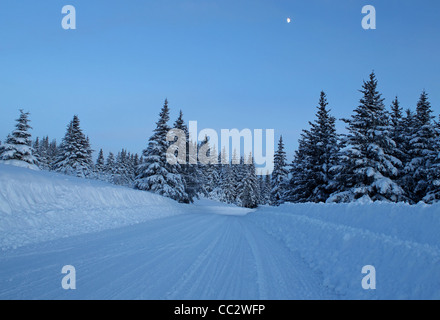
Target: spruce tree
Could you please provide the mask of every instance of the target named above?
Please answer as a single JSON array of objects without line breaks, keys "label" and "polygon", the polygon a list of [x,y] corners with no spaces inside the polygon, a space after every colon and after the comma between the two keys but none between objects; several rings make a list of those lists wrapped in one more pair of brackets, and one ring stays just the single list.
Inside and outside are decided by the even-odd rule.
[{"label": "spruce tree", "polygon": [[245,185],[246,181],[245,180],[248,174],[248,171],[247,160],[245,161],[244,157],[240,156],[240,158],[239,163],[233,166],[234,176],[236,181],[236,185],[235,189],[236,191],[235,204],[238,206],[243,206],[242,202],[243,198],[241,195],[244,190]]},{"label": "spruce tree", "polygon": [[274,156],[274,169],[272,173],[271,182],[271,188],[270,201],[271,205],[277,206],[283,203],[285,198],[284,197],[288,181],[288,171],[286,167],[286,154],[284,150],[284,145],[283,140],[281,135],[280,137],[277,150]]},{"label": "spruce tree", "polygon": [[348,133],[343,138],[345,146],[339,153],[340,170],[337,174],[338,184],[338,189],[328,200],[332,202],[349,202],[361,198],[366,198],[374,201],[378,200],[399,201],[404,199],[404,191],[394,180],[398,175],[398,168],[402,162],[394,156],[395,143],[391,138],[391,130],[388,115],[385,109],[381,95],[377,90],[377,80],[373,71],[368,81],[364,82],[361,92],[364,96],[360,100],[360,105],[355,109],[351,119],[343,119],[347,124]]},{"label": "spruce tree", "polygon": [[208,197],[210,191],[209,186],[209,176],[211,172],[208,164],[203,163],[199,160],[202,155],[202,150],[207,150],[206,154],[202,156],[209,157],[211,152],[207,135],[206,137],[199,143],[197,148],[198,152],[197,172],[196,177],[197,175],[198,187],[198,194],[204,197]]},{"label": "spruce tree", "polygon": [[[197,197],[198,184],[197,177],[197,170],[196,165],[190,163],[189,146],[189,133],[188,128],[183,118],[183,113],[180,109],[179,116],[174,123],[174,129],[183,131],[186,140],[185,145],[185,164],[178,163],[176,169],[183,179],[186,198],[181,199],[181,202],[188,203],[193,203],[195,198]],[[174,140],[177,141],[177,136]]]},{"label": "spruce tree", "polygon": [[50,148],[49,137],[48,136],[44,137],[43,137],[39,145],[39,151],[38,149],[39,157],[39,165],[40,169],[46,170],[50,170],[50,165],[52,160],[50,156]]},{"label": "spruce tree", "polygon": [[58,172],[79,177],[89,177],[93,172],[92,149],[91,150],[89,139],[85,136],[80,127],[80,122],[78,117],[76,114],[67,127],[66,133],[59,148],[58,154],[54,166],[54,170]]},{"label": "spruce tree", "polygon": [[267,172],[266,174],[262,174],[258,177],[260,177],[260,204],[265,205],[270,203],[271,180],[270,176]]},{"label": "spruce tree", "polygon": [[413,133],[410,140],[409,161],[406,166],[405,170],[407,175],[407,183],[411,186],[413,193],[412,192],[413,201],[416,202],[422,201],[429,191],[432,181],[430,181],[430,175],[431,167],[436,156],[436,143],[437,133],[435,128],[430,104],[427,93],[423,91],[417,104],[416,114],[414,118],[414,124]]},{"label": "spruce tree", "polygon": [[227,154],[224,146],[219,156],[220,160],[219,162],[220,168],[220,183],[219,181],[220,189],[220,201],[227,203],[230,203],[230,198],[231,200],[232,196],[230,193],[230,183],[229,185],[231,172],[230,164],[229,160],[227,158]]},{"label": "spruce tree", "polygon": [[251,208],[256,208],[260,202],[260,190],[259,181],[256,174],[256,170],[254,160],[251,154],[248,159],[249,160],[245,161],[243,169],[245,173],[243,180],[242,188],[240,188],[240,203],[242,207]]},{"label": "spruce tree", "polygon": [[150,191],[170,198],[182,202],[189,197],[185,192],[185,185],[181,176],[173,166],[167,162],[167,153],[170,143],[165,139],[170,128],[167,123],[169,120],[169,113],[168,102],[166,99],[164,105],[161,111],[153,134],[150,138],[147,148],[142,152],[146,162],[139,165],[138,172],[134,185],[135,189]]},{"label": "spruce tree", "polygon": [[[237,166],[239,165],[240,161],[235,149],[233,152],[231,161],[228,161],[228,164],[222,164],[222,189],[224,201],[229,204],[237,204],[238,187],[239,183],[238,178],[238,170]],[[226,156],[226,152],[223,148],[222,155],[222,163],[227,162]]]},{"label": "spruce tree", "polygon": [[406,137],[405,136],[405,130],[408,130],[404,127],[405,121],[403,117],[403,110],[400,105],[397,95],[393,101],[392,100],[390,119],[391,123],[391,130],[390,135],[391,139],[395,142],[395,146],[394,150],[393,155],[402,162],[397,167],[399,172],[397,178],[399,182],[404,173],[404,168],[406,164],[408,157],[405,150]]},{"label": "spruce tree", "polygon": [[99,175],[103,173],[105,169],[105,160],[104,156],[103,151],[104,150],[100,149],[97,160],[95,165],[95,169],[98,174]]},{"label": "spruce tree", "polygon": [[40,166],[41,161],[40,150],[40,142],[39,137],[36,137],[36,138],[32,145],[33,150],[33,154]]},{"label": "spruce tree", "polygon": [[4,144],[0,146],[0,160],[11,162],[18,161],[23,163],[27,163],[28,166],[32,168],[37,168],[38,162],[37,158],[34,155],[34,151],[30,144],[32,144],[31,135],[29,130],[33,128],[29,125],[29,113],[24,111],[20,109],[20,115],[18,119],[16,119],[16,128],[7,138]]},{"label": "spruce tree", "polygon": [[116,162],[115,157],[113,153],[111,152],[110,151],[107,157],[105,166],[104,171],[104,177],[105,181],[107,181],[113,183],[113,181],[114,175],[116,171],[116,166],[115,168]]},{"label": "spruce tree", "polygon": [[117,185],[127,186],[131,186],[132,180],[131,178],[129,166],[130,166],[129,161],[129,156],[126,151],[127,150],[123,149],[119,152],[118,152],[114,166],[113,175],[113,180],[112,182]]},{"label": "spruce tree", "polygon": [[290,175],[292,180],[289,184],[290,189],[286,192],[286,198],[294,200],[296,202],[325,202],[333,191],[332,174],[331,169],[336,163],[336,155],[338,151],[338,136],[336,132],[335,122],[335,118],[330,115],[330,110],[327,108],[328,104],[325,92],[321,92],[315,123],[309,122],[311,130],[303,130],[299,143],[300,146],[290,170]]},{"label": "spruce tree", "polygon": [[239,193],[240,181],[241,183],[240,177],[242,177],[241,166],[241,158],[237,152],[238,151],[234,149],[232,154],[230,170],[229,175],[229,182],[228,180],[229,186],[228,195],[229,199],[229,203],[234,203],[232,204],[240,205]]},{"label": "spruce tree", "polygon": [[54,139],[50,142],[48,150],[48,160],[49,168],[50,170],[54,170],[55,164],[59,151],[59,147],[57,144],[56,139]]}]

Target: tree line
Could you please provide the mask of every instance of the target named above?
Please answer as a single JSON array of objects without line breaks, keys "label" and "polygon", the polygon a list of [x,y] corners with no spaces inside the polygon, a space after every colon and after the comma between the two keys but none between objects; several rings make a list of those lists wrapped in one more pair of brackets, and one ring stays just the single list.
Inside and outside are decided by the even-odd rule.
[{"label": "tree line", "polygon": [[440,198],[440,121],[436,122],[426,91],[422,92],[417,104],[415,113],[411,109],[403,110],[397,97],[393,100],[389,112],[385,107],[383,98],[377,89],[378,83],[374,71],[360,89],[362,95],[359,106],[355,108],[350,118],[342,119],[346,124],[347,134],[338,134],[335,125],[335,119],[330,113],[325,93],[321,93],[315,121],[310,123],[310,129],[302,131],[298,149],[291,164],[287,166],[281,140],[275,158],[276,165],[273,175],[272,203],[277,204],[285,202],[350,202],[360,199],[375,201],[406,202],[413,204],[422,201],[428,203],[437,202]]},{"label": "tree line", "polygon": [[[231,159],[224,159],[226,152],[218,152],[209,146],[208,138],[193,147],[218,155],[218,164],[203,164],[186,152],[186,164],[170,164],[167,160],[167,150],[174,141],[167,141],[166,137],[169,130],[170,112],[167,99],[161,110],[154,131],[141,155],[131,153],[123,149],[115,155],[111,152],[105,157],[101,148],[95,163],[92,159],[93,151],[88,137],[81,131],[79,118],[75,115],[67,127],[65,135],[59,145],[47,137],[31,141],[29,115],[21,110],[15,129],[0,147],[0,159],[4,161],[23,161],[42,169],[80,177],[101,180],[159,194],[183,203],[191,203],[200,196],[250,208],[260,205],[279,205],[285,202],[350,202],[360,199],[375,201],[407,202],[412,204],[422,201],[428,203],[437,202],[440,198],[440,121],[436,122],[426,91],[422,92],[414,112],[409,109],[403,110],[397,97],[392,102],[390,110],[386,109],[382,96],[377,89],[378,84],[374,71],[360,89],[362,97],[350,118],[342,119],[346,124],[347,133],[341,134],[336,131],[336,118],[330,114],[326,94],[321,92],[315,120],[309,123],[310,128],[303,130],[292,162],[288,164],[282,136],[274,156],[274,169],[271,175],[258,175],[252,155],[239,155],[235,150]],[[188,128],[181,112],[171,128],[183,130],[187,137],[185,147],[189,150]]]}]

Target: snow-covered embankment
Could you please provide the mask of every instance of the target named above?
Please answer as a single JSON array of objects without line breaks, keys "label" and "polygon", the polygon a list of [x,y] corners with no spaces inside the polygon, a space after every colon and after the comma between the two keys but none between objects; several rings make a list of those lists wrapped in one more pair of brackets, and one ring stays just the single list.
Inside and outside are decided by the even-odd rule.
[{"label": "snow-covered embankment", "polygon": [[183,213],[185,207],[172,200],[146,192],[134,190],[97,181],[76,178],[48,172],[31,170],[10,165],[0,164],[0,250],[48,240],[124,226],[172,215]]},{"label": "snow-covered embankment", "polygon": [[[307,263],[324,277],[325,284],[340,294],[341,298],[356,299],[440,299],[440,204],[432,205],[420,204],[412,206],[401,203],[354,203],[350,204],[286,204],[276,208],[265,207],[257,211],[253,218],[255,223],[280,240],[293,251],[297,251]],[[364,276],[361,272],[364,265],[375,266],[377,279],[376,290],[362,290],[361,281]]]}]

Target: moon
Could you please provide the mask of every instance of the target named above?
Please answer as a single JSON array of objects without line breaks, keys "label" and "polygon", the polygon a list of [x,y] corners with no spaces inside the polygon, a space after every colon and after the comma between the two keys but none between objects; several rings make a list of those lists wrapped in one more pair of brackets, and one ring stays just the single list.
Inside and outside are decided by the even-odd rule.
[{"label": "moon", "polygon": [[287,23],[290,23],[291,22],[291,18],[287,18]]}]

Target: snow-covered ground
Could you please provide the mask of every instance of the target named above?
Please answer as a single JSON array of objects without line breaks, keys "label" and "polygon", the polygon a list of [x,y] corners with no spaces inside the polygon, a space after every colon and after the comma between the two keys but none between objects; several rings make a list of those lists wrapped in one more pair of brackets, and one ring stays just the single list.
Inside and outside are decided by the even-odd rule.
[{"label": "snow-covered ground", "polygon": [[[40,298],[45,299],[330,299],[440,299],[440,206],[375,203],[337,204],[286,204],[277,208],[263,207],[253,211],[202,199],[193,205],[186,205],[146,192],[137,191],[104,183],[0,164],[0,299]],[[361,284],[364,275],[360,271],[364,265],[374,265],[377,273],[377,290],[363,290]],[[77,290],[64,290],[61,286],[63,265],[73,265],[76,269]]]},{"label": "snow-covered ground", "polygon": [[[423,204],[412,206],[404,204],[378,203],[353,203],[351,204],[286,204],[276,209],[267,207],[261,209],[252,217],[252,221],[281,242],[293,252],[298,252],[313,270],[322,274],[324,284],[336,292],[340,298],[351,299],[440,299],[440,205],[430,205]],[[366,265],[372,265],[376,268],[377,286],[376,290],[363,290],[361,286],[362,267]]]},{"label": "snow-covered ground", "polygon": [[42,171],[33,171],[10,165],[0,164],[0,249],[15,248],[27,244],[98,231],[134,224],[185,212],[185,206],[177,204],[173,200],[152,194],[93,180],[88,180]]}]

